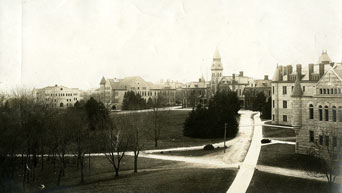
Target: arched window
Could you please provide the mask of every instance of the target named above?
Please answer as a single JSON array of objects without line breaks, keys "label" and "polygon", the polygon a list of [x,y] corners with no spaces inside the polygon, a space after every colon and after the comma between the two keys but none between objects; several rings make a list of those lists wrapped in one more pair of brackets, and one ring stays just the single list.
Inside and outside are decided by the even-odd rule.
[{"label": "arched window", "polygon": [[323,119],[323,112],[321,104],[319,107],[319,120],[322,121]]},{"label": "arched window", "polygon": [[[342,108],[340,105],[338,109],[339,117],[339,122],[342,122]],[[341,142],[342,142],[342,141],[341,140]]]},{"label": "arched window", "polygon": [[63,107],[63,103],[60,103],[60,107]]},{"label": "arched window", "polygon": [[310,103],[309,108],[310,119],[314,119],[314,108],[312,103],[311,105]]},{"label": "arched window", "polygon": [[326,106],[324,107],[325,115],[325,121],[329,121],[329,113],[328,106]]},{"label": "arched window", "polygon": [[323,89],[323,94],[326,94],[326,89]]},{"label": "arched window", "polygon": [[336,106],[333,106],[332,110],[333,116],[333,122],[336,122],[337,120],[336,110]]}]

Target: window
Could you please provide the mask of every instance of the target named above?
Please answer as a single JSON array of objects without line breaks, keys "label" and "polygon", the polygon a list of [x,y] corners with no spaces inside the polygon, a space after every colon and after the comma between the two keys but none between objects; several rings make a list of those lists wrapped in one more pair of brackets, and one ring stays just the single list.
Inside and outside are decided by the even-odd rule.
[{"label": "window", "polygon": [[309,107],[309,113],[310,117],[308,118],[313,119],[314,119],[314,109],[313,104],[310,104]]},{"label": "window", "polygon": [[314,131],[311,131],[310,129],[309,134],[310,138],[310,142],[314,142]]},{"label": "window", "polygon": [[329,146],[329,136],[326,135],[325,138],[325,145],[328,146]]},{"label": "window", "polygon": [[323,89],[323,94],[326,94],[326,89]]},{"label": "window", "polygon": [[319,120],[322,121],[323,121],[323,112],[321,104],[319,107]]},{"label": "window", "polygon": [[323,136],[321,135],[319,135],[319,144],[322,145],[323,145]]},{"label": "window", "polygon": [[287,87],[285,86],[283,86],[283,95],[286,95],[287,93]]},{"label": "window", "polygon": [[274,86],[272,86],[272,92],[274,95],[274,90],[275,90]]},{"label": "window", "polygon": [[304,85],[302,90],[303,90],[304,93],[305,91],[305,87]]},{"label": "window", "polygon": [[330,92],[328,88],[327,90],[327,94],[330,94]]},{"label": "window", "polygon": [[294,87],[293,85],[291,88],[291,91],[293,91]]},{"label": "window", "polygon": [[334,94],[337,94],[337,89],[335,87],[334,92]]},{"label": "window", "polygon": [[333,147],[337,147],[337,137],[335,135],[333,138]]},{"label": "window", "polygon": [[287,115],[283,115],[283,121],[286,122],[287,122]]},{"label": "window", "polygon": [[329,121],[329,113],[328,106],[326,106],[324,107],[325,113],[325,121]]},{"label": "window", "polygon": [[275,115],[273,113],[272,118],[273,122],[275,119]]},{"label": "window", "polygon": [[340,105],[338,109],[339,117],[339,122],[342,122],[342,108]]},{"label": "window", "polygon": [[321,88],[320,90],[320,94],[323,94],[323,90]]},{"label": "window", "polygon": [[331,89],[331,94],[334,94],[333,89]]},{"label": "window", "polygon": [[275,107],[275,102],[276,101],[272,100],[272,105],[274,109]]},{"label": "window", "polygon": [[337,115],[336,110],[336,106],[333,106],[333,111],[332,109],[333,117],[333,122],[337,122],[337,117],[336,113]]},{"label": "window", "polygon": [[287,101],[283,101],[283,108],[287,108]]}]

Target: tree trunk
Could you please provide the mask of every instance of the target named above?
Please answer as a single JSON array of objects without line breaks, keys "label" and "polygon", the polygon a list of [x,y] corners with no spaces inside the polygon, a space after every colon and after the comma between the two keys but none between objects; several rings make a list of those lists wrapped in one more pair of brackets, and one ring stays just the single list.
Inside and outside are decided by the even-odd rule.
[{"label": "tree trunk", "polygon": [[155,149],[158,145],[158,140],[159,139],[155,138]]},{"label": "tree trunk", "polygon": [[44,156],[42,151],[41,153],[41,170],[43,170],[44,166]]},{"label": "tree trunk", "polygon": [[80,156],[80,161],[79,159],[80,165],[81,175],[81,179],[80,183],[83,184],[84,182],[84,171],[83,173],[84,165],[83,160]]},{"label": "tree trunk", "polygon": [[57,182],[57,186],[61,186],[60,185],[61,178],[64,173],[64,163],[61,163],[61,165],[59,173]]},{"label": "tree trunk", "polygon": [[115,176],[119,176],[119,168],[115,168]]},{"label": "tree trunk", "polygon": [[136,154],[134,157],[134,173],[137,173],[137,167],[138,157]]}]

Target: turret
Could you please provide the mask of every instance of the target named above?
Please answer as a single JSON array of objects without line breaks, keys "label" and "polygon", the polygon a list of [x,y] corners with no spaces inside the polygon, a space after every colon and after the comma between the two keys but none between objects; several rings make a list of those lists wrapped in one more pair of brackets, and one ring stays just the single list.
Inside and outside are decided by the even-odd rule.
[{"label": "turret", "polygon": [[211,68],[211,79],[212,89],[214,90],[214,94],[217,90],[217,85],[222,76],[223,69],[221,61],[221,57],[217,48],[216,49],[216,50],[213,57],[213,62]]},{"label": "turret", "polygon": [[294,128],[295,132],[299,132],[297,131],[301,128],[302,122],[302,97],[303,93],[300,82],[300,75],[298,72],[297,75],[293,91],[292,92],[291,99],[292,97],[292,121],[291,123]]}]

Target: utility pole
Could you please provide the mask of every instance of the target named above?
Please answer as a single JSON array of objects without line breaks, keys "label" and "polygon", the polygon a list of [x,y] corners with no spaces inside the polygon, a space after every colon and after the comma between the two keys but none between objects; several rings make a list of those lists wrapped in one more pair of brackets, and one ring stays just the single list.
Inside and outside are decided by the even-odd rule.
[{"label": "utility pole", "polygon": [[226,144],[225,146],[226,138],[226,133],[227,123],[223,124],[225,125],[224,136],[224,154],[226,151]]}]

